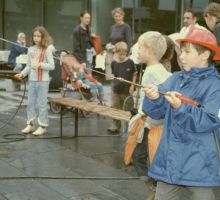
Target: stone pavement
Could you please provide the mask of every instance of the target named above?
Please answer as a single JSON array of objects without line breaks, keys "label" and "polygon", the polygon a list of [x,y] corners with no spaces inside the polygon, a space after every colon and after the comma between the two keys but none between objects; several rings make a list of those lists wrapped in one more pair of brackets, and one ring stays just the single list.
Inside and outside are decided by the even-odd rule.
[{"label": "stone pavement", "polygon": [[[26,97],[23,105],[16,116],[10,124],[0,129],[0,200],[137,200],[146,200],[150,193],[150,187],[142,180],[138,179],[133,167],[125,167],[123,163],[123,151],[126,135],[116,136],[108,136],[106,130],[110,122],[110,118],[105,118],[91,113],[87,118],[80,118],[79,123],[79,138],[72,138],[74,131],[74,112],[66,112],[64,123],[64,139],[59,138],[59,115],[49,111],[50,124],[47,135],[40,137],[35,137],[31,135],[27,135],[25,139],[17,142],[1,143],[9,140],[4,139],[6,133],[13,137],[23,138],[19,131],[24,127],[26,118]],[[0,90],[0,127],[12,115],[19,103],[22,93],[18,92],[8,93]],[[105,87],[107,102],[109,105],[109,87]],[[190,200],[189,194],[184,193],[182,200]],[[220,189],[216,190],[217,200],[220,200]],[[49,96],[60,96],[59,92],[55,94],[50,93]],[[11,134],[19,134],[14,136]]]}]

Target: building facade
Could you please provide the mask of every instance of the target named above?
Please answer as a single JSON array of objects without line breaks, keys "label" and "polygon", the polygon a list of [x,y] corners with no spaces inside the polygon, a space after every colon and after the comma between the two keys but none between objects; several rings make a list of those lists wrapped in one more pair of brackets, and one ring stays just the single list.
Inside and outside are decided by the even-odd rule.
[{"label": "building facade", "polygon": [[[17,32],[26,32],[28,44],[30,39],[32,29],[37,25],[41,25],[45,26],[52,36],[55,42],[55,47],[58,49],[72,50],[72,32],[75,25],[79,23],[79,15],[84,10],[88,10],[92,16],[92,32],[100,36],[103,44],[108,43],[109,31],[110,27],[114,22],[111,15],[111,10],[116,7],[120,7],[124,8],[126,14],[125,19],[132,27],[133,38],[135,42],[141,33],[151,30],[153,30],[168,34],[179,31],[182,25],[182,17],[184,9],[191,7],[195,10],[199,17],[199,23],[204,24],[202,17],[202,13],[204,9],[211,0],[0,0],[0,37],[9,40],[16,41]],[[6,49],[10,48],[10,44],[0,41],[0,49]]]}]

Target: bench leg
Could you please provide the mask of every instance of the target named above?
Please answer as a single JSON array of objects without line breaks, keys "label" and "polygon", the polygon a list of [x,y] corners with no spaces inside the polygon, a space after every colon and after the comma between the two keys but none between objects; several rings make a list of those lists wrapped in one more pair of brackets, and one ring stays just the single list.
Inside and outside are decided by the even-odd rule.
[{"label": "bench leg", "polygon": [[79,110],[77,107],[75,110],[75,137],[78,137],[78,120],[79,114]]},{"label": "bench leg", "polygon": [[61,139],[63,135],[62,133],[63,127],[63,113],[64,109],[62,105],[61,107],[60,116],[60,135]]}]

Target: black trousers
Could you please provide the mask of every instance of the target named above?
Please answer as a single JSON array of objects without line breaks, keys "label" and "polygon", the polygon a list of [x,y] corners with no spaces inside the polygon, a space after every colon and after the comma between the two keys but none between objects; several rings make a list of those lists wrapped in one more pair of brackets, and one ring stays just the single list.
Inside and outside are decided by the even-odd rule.
[{"label": "black trousers", "polygon": [[137,144],[136,148],[135,149],[132,156],[134,166],[136,171],[139,177],[140,176],[147,176],[147,172],[149,164],[148,148],[147,141],[149,129],[145,128],[144,130],[144,134],[142,142]]}]

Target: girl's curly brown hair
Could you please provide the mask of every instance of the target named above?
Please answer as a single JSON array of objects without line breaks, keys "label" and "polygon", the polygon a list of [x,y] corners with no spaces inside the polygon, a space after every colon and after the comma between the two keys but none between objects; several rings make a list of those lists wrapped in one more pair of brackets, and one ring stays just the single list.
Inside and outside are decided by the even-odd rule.
[{"label": "girl's curly brown hair", "polygon": [[53,40],[52,38],[46,29],[42,26],[37,26],[37,28],[36,26],[32,32],[32,34],[31,41],[32,45],[36,45],[35,44],[33,40],[34,31],[35,32],[37,31],[40,32],[41,36],[41,41],[39,45],[44,49],[45,49],[51,44],[53,44]]}]

